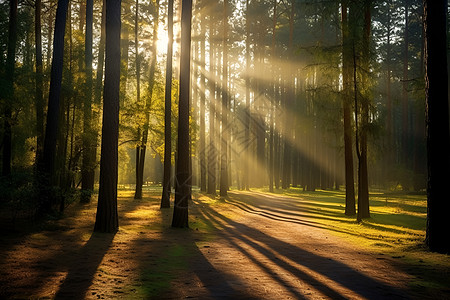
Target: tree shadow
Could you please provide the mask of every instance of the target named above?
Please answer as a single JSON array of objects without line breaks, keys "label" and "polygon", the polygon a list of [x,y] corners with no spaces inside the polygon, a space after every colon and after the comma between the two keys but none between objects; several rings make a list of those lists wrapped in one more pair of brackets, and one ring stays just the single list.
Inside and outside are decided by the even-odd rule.
[{"label": "tree shadow", "polygon": [[[65,218],[53,221],[44,227],[36,228],[18,236],[5,236],[4,241],[8,247],[0,247],[0,282],[2,286],[0,290],[0,298],[18,296],[25,298],[43,293],[47,293],[43,296],[55,293],[55,289],[48,289],[49,282],[56,286],[56,297],[60,299],[83,298],[85,293],[92,283],[93,277],[104,256],[110,248],[115,235],[111,234],[92,233],[95,218],[91,218],[90,208],[94,210],[97,203],[93,201],[90,205],[73,205]],[[124,201],[119,201],[119,211],[120,215],[139,209],[146,202],[130,200]],[[90,216],[80,220],[81,215]],[[22,269],[21,265],[27,266]],[[70,292],[75,290],[76,294]]]},{"label": "tree shadow", "polygon": [[[257,299],[248,294],[233,287],[245,285],[239,279],[231,274],[226,274],[216,269],[203,254],[201,244],[206,238],[204,234],[194,229],[186,228],[182,229],[170,227],[173,208],[161,209],[158,214],[156,223],[161,224],[157,232],[159,236],[155,239],[143,236],[132,241],[131,248],[140,247],[148,247],[150,253],[145,257],[134,257],[138,264],[139,279],[133,283],[132,289],[136,297],[147,299],[181,299],[185,298],[206,299]],[[196,205],[192,205],[191,210],[196,210]]]},{"label": "tree shadow", "polygon": [[[360,297],[374,299],[390,297],[401,298],[409,298],[403,291],[383,283],[362,273],[343,263],[315,254],[266,234],[257,229],[232,220],[205,205],[201,210],[203,217],[216,226],[221,228],[222,235],[232,247],[238,250],[259,267],[274,280],[284,287],[297,299],[305,298],[299,289],[282,278],[272,270],[262,261],[250,253],[247,249],[252,249],[265,259],[267,259],[273,264],[296,277],[297,279],[310,285],[331,299],[343,299],[347,297],[340,292],[346,289],[355,293]],[[319,276],[313,276],[318,272]]]},{"label": "tree shadow", "polygon": [[[229,193],[233,195],[228,200],[229,203],[248,213],[256,214],[270,219],[304,225],[324,229],[356,236],[361,235],[328,225],[326,221],[337,221],[341,223],[353,224],[357,221],[345,216],[341,206],[335,206],[307,201],[302,201],[304,199],[281,196],[274,196],[261,193],[251,194]],[[417,216],[401,215],[410,220],[413,220],[412,224],[408,227],[398,221],[393,221],[385,222],[378,216],[382,215],[372,211],[372,217],[368,222],[364,222],[364,226],[397,234],[409,234],[409,232],[400,228],[395,228],[389,227],[389,225],[400,226],[410,229],[419,230],[418,225],[413,225],[419,222],[421,218]],[[337,208],[342,209],[342,212],[338,211],[326,211],[327,208],[335,209]],[[369,236],[363,236],[370,240],[378,240],[378,238],[372,238]]]},{"label": "tree shadow", "polygon": [[74,259],[69,267],[68,273],[55,296],[55,299],[76,299],[83,298],[92,283],[94,275],[96,272],[106,253],[110,247],[115,236],[115,233],[93,233],[87,242],[75,255]]}]

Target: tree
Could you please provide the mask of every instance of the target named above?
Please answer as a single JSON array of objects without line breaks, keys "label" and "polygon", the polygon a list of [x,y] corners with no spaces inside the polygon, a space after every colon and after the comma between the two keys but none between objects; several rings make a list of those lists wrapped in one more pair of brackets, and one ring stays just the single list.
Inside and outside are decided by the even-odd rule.
[{"label": "tree", "polygon": [[7,83],[7,95],[5,95],[4,120],[4,135],[2,144],[3,148],[3,154],[2,175],[6,176],[11,174],[12,127],[12,106],[14,95],[14,78],[15,58],[17,35],[17,10],[18,0],[10,0],[8,35],[8,45],[5,76]]},{"label": "tree", "polygon": [[68,8],[68,0],[58,0],[58,4],[56,14],[53,44],[53,50],[51,70],[49,95],[46,126],[44,143],[42,167],[39,175],[42,181],[40,184],[42,191],[43,202],[40,209],[42,214],[50,209],[53,201],[48,194],[48,188],[55,185],[55,162],[56,148],[59,126],[60,104],[60,98],[62,83],[64,48],[64,40],[67,10]]},{"label": "tree", "polygon": [[82,172],[82,189],[83,191],[81,201],[84,202],[90,202],[91,194],[94,188],[95,162],[95,155],[96,153],[93,148],[96,147],[96,138],[92,128],[92,91],[93,87],[92,68],[93,55],[92,54],[93,32],[93,0],[86,0],[86,23],[85,46],[85,63],[84,67],[85,73],[85,82],[83,110],[83,124],[84,128],[83,139],[83,149]]},{"label": "tree", "polygon": [[121,4],[121,0],[106,0],[106,40],[105,79],[103,97],[103,117],[100,168],[100,180],[97,211],[94,231],[101,232],[114,232],[118,230],[117,192],[118,170],[118,137],[119,115],[120,75],[120,39],[121,17],[120,19]]},{"label": "tree", "polygon": [[[216,101],[215,97],[216,89],[215,75],[214,74],[216,65],[215,62],[216,58],[215,51],[215,23],[214,14],[210,13],[209,16],[209,67],[208,81],[209,91],[209,136],[208,159],[207,193],[212,195],[216,195],[216,169],[217,161],[216,163],[217,153],[215,140],[216,138],[216,131],[215,127],[216,113]],[[209,2],[211,7],[213,2]]]},{"label": "tree", "polygon": [[[372,0],[364,0],[364,19],[362,45],[362,49],[361,53],[362,59],[362,71],[361,73],[363,89],[361,103],[361,120],[360,141],[356,141],[357,146],[358,166],[358,208],[357,217],[358,221],[364,218],[370,218],[369,201],[368,172],[367,155],[367,144],[369,121],[369,106],[371,95],[369,80],[370,70],[370,47],[371,25],[371,14]],[[357,116],[355,116],[355,120],[358,140],[358,131]],[[355,113],[357,110],[357,103],[355,103]],[[356,89],[356,78],[354,78],[355,86],[355,91]],[[356,100],[356,92],[355,93],[355,102]],[[356,66],[355,61],[353,66]]]},{"label": "tree", "polygon": [[176,187],[174,209],[172,227],[189,227],[188,222],[188,200],[190,197],[190,190],[189,181],[190,177],[189,160],[190,155],[189,130],[189,110],[190,88],[190,54],[191,34],[192,0],[182,0],[181,25],[180,73],[179,86],[179,114],[177,150],[176,173]]},{"label": "tree", "polygon": [[450,143],[448,103],[447,39],[446,25],[447,1],[443,0],[424,0],[424,28],[425,32],[426,104],[427,150],[428,175],[427,194],[427,202],[428,206],[427,213],[426,243],[432,251],[450,253],[450,240],[448,236],[449,220],[447,215],[450,207],[448,199],[447,179],[446,175],[450,167]]},{"label": "tree", "polygon": [[159,0],[156,0],[155,5],[154,3],[156,9],[154,22],[153,27],[152,55],[151,63],[150,64],[149,77],[148,94],[145,103],[145,121],[143,125],[141,144],[138,148],[140,149],[139,154],[137,151],[136,162],[136,182],[135,199],[142,199],[142,190],[144,175],[144,169],[146,150],[148,140],[148,136],[150,121],[150,113],[152,101],[153,93],[153,89],[155,85],[155,76],[157,61],[157,48],[159,17],[159,8],[160,10]]},{"label": "tree", "polygon": [[227,155],[228,147],[228,101],[229,103],[228,96],[228,42],[228,0],[224,0],[223,13],[223,61],[222,68],[223,66],[222,81],[222,106],[221,110],[222,126],[221,146],[220,175],[220,196],[225,197],[227,196],[228,186],[228,153]]},{"label": "tree", "polygon": [[351,44],[349,34],[349,23],[347,9],[347,0],[341,2],[342,22],[342,35],[343,53],[342,57],[343,63],[342,71],[343,77],[343,114],[344,136],[345,179],[346,193],[346,197],[345,214],[351,216],[356,214],[355,203],[354,177],[353,164],[352,137],[351,114],[351,91],[350,93],[351,87]]},{"label": "tree", "polygon": [[165,143],[164,148],[164,164],[163,189],[161,203],[161,208],[166,208],[170,207],[170,191],[171,167],[172,151],[171,120],[171,112],[172,90],[172,67],[173,45],[173,0],[169,0],[168,7],[168,42],[167,53],[166,70],[165,93],[165,108],[164,131],[164,139]]},{"label": "tree", "polygon": [[[200,43],[200,121],[199,119],[200,125],[199,148],[200,174],[200,189],[202,192],[206,192],[206,154],[205,123],[205,60],[205,38],[201,38]],[[201,28],[200,35],[201,37],[205,37],[206,34],[205,15],[206,14],[205,9],[204,2],[200,1],[200,14],[201,18],[200,23]]]},{"label": "tree", "polygon": [[35,63],[36,71],[35,98],[36,120],[36,164],[40,161],[42,154],[43,149],[44,129],[44,116],[43,75],[42,43],[41,22],[41,14],[42,0],[36,0],[35,5],[35,45],[36,43],[35,51],[36,59]]}]

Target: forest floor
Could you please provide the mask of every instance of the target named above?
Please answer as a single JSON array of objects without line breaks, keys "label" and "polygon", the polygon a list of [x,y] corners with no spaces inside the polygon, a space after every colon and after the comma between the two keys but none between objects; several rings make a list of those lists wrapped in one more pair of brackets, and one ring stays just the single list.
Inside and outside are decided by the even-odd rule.
[{"label": "forest floor", "polygon": [[190,208],[190,229],[174,229],[170,227],[172,209],[159,210],[160,189],[146,191],[143,200],[134,200],[132,190],[120,190],[118,199],[120,228],[116,234],[92,234],[95,217],[96,201],[88,205],[74,204],[68,208],[63,218],[29,226],[16,225],[12,233],[9,216],[0,217],[3,232],[0,238],[0,299],[179,299],[184,298],[207,299],[443,299],[450,299],[450,256],[429,253],[423,245],[426,207],[422,196],[376,194],[372,196],[372,218],[359,224],[354,219],[343,215],[344,196],[341,192],[321,191],[310,193],[295,192],[280,194],[269,194],[261,190],[249,192],[231,191],[227,199],[212,198],[195,192]]}]

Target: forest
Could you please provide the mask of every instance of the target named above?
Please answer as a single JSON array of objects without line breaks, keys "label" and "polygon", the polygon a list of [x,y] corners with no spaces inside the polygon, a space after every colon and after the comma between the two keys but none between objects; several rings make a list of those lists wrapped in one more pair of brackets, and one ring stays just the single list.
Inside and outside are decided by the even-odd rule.
[{"label": "forest", "polygon": [[[448,276],[450,272],[447,174],[450,167],[450,138],[448,72],[448,3],[444,0],[21,0],[1,0],[0,5],[0,161],[0,223],[4,250],[0,250],[1,298],[30,297],[71,298],[231,298],[385,298],[445,298],[450,295]],[[242,255],[248,261],[250,275],[232,268]],[[350,263],[353,252],[370,270],[365,273]],[[343,259],[320,251],[332,246]],[[328,268],[335,268],[340,276],[320,268],[328,258]],[[266,287],[265,292],[249,277],[260,278]],[[76,268],[85,256],[85,268]],[[29,270],[24,261],[32,262]]]}]

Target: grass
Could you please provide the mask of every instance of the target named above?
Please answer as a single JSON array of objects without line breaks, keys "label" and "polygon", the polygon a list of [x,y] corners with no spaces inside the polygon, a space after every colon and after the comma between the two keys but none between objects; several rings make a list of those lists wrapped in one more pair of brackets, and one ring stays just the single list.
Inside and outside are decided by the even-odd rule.
[{"label": "grass", "polygon": [[[300,210],[309,212],[306,218],[318,222],[320,226],[329,229],[332,233],[345,238],[350,242],[363,247],[383,251],[403,251],[414,246],[421,246],[425,238],[426,214],[426,195],[421,195],[374,193],[370,194],[370,207],[371,217],[358,223],[355,216],[344,216],[345,204],[345,194],[341,191],[318,190],[314,192],[304,192],[298,188],[291,188],[287,191],[279,190],[275,193],[300,199],[295,206]],[[266,192],[263,188],[260,192]]]}]

